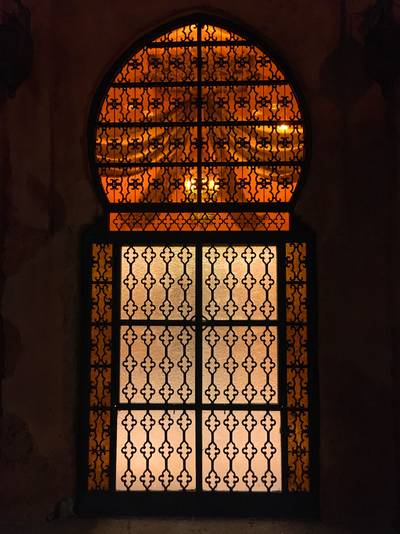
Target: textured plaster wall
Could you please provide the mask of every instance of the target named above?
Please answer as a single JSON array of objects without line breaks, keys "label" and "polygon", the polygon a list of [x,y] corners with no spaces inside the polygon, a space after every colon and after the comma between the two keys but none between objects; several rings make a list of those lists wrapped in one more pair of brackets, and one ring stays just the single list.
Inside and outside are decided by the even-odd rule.
[{"label": "textured plaster wall", "polygon": [[[5,321],[6,344],[2,398],[3,408],[0,471],[0,532],[125,533],[247,533],[392,532],[399,520],[398,499],[399,477],[394,430],[398,424],[399,384],[395,383],[396,358],[393,335],[398,320],[393,296],[397,281],[393,267],[396,257],[393,229],[398,225],[395,150],[391,119],[396,110],[390,109],[378,85],[364,74],[361,43],[340,36],[340,0],[213,0],[204,5],[187,0],[147,0],[139,3],[128,0],[24,0],[31,11],[35,54],[32,75],[3,110],[1,158],[7,173],[2,182],[7,197],[6,284],[1,310]],[[318,244],[321,503],[321,520],[311,524],[297,522],[197,520],[129,520],[78,519],[71,516],[71,500],[74,496],[77,410],[77,364],[79,356],[80,257],[79,241],[82,229],[101,215],[101,205],[95,194],[87,162],[86,130],[89,107],[98,82],[118,55],[139,36],[180,13],[200,9],[225,15],[252,27],[271,41],[289,64],[304,93],[311,117],[313,137],[312,160],[306,185],[295,212],[316,231]],[[372,0],[347,1],[348,34],[356,34],[358,15]]]}]

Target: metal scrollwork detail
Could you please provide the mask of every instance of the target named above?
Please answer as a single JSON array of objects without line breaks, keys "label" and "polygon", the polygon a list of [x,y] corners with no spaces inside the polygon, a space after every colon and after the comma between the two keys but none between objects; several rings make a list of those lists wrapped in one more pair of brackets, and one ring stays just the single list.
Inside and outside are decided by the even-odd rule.
[{"label": "metal scrollwork detail", "polygon": [[272,59],[251,41],[218,27],[205,24],[195,24],[178,28],[153,41],[130,57],[109,83],[96,115],[95,152],[95,168],[108,201],[114,204],[135,203],[233,203],[237,202],[268,203],[289,202],[299,181],[305,157],[304,121],[298,100],[289,81]]}]

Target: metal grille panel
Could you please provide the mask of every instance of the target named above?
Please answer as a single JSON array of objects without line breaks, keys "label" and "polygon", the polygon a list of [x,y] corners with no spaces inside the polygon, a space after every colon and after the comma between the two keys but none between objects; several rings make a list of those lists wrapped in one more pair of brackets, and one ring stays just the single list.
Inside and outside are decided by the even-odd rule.
[{"label": "metal grille panel", "polygon": [[191,231],[199,232],[206,231],[288,231],[290,219],[288,213],[281,213],[275,212],[269,213],[253,212],[249,213],[245,212],[196,213],[174,212],[144,213],[142,212],[128,213],[118,212],[120,213],[110,213],[109,224],[111,231]]},{"label": "metal grille panel", "polygon": [[204,329],[203,338],[203,402],[207,403],[246,403],[250,404],[263,403],[269,404],[278,402],[277,327],[238,326],[234,325],[229,327],[208,327]]},{"label": "metal grille panel", "polygon": [[308,328],[307,324],[308,318],[307,253],[307,245],[303,243],[286,243],[285,252],[286,290],[286,313],[287,321],[291,323],[286,328],[287,350],[287,377],[288,435],[288,488],[290,492],[310,492],[310,448],[309,407],[309,387]]},{"label": "metal grille panel", "polygon": [[206,319],[215,320],[256,320],[265,319],[274,320],[277,316],[276,252],[276,247],[213,246],[205,248],[203,254],[204,277],[203,296],[203,315]]},{"label": "metal grille panel", "polygon": [[132,54],[110,82],[97,112],[95,165],[108,201],[112,203],[157,203],[166,202],[194,204],[249,202],[289,202],[298,183],[305,155],[303,118],[292,86],[275,62],[252,42],[224,29],[205,24],[197,24],[175,29]]},{"label": "metal grille panel", "polygon": [[193,327],[163,326],[130,326],[121,328],[121,347],[120,396],[121,402],[138,403],[162,403],[193,402],[195,386],[194,381],[194,356],[195,334]]},{"label": "metal grille panel", "polygon": [[[278,326],[264,322],[277,320],[277,246],[214,246],[121,246],[121,318],[124,322],[120,332],[120,402],[133,408],[118,411],[117,464],[117,489],[132,491],[171,491],[194,489],[200,484],[204,491],[279,491],[282,485],[281,462],[280,411],[253,410],[254,406],[278,404]],[[193,464],[196,453],[191,456],[191,467],[179,455],[182,448],[179,438],[193,453],[195,440],[203,452]],[[180,434],[180,415],[190,418],[190,437]],[[230,410],[210,410],[209,406],[230,405]],[[201,308],[196,304],[195,293],[201,291]],[[294,398],[299,388],[295,383],[293,390]],[[197,308],[202,311],[202,315],[194,314]],[[198,479],[198,472],[203,473],[202,481]],[[199,390],[197,384],[199,380],[203,388]],[[174,404],[174,409],[168,410],[167,406]]]},{"label": "metal grille panel", "polygon": [[281,490],[280,416],[279,412],[229,411],[204,411],[203,416],[204,439],[203,444],[203,460],[204,464],[203,487],[204,491],[277,491]]},{"label": "metal grille panel", "polygon": [[88,490],[109,490],[110,476],[110,429],[111,415],[110,411],[111,403],[111,348],[112,326],[112,282],[113,278],[112,265],[112,256],[113,248],[111,244],[96,244],[91,246],[91,282],[90,286],[91,302],[90,347],[90,373],[88,453]]},{"label": "metal grille panel", "polygon": [[292,85],[277,63],[249,38],[204,22],[201,16],[197,22],[167,32],[126,56],[123,64],[116,68],[93,115],[93,164],[109,203],[106,245],[96,232],[90,252],[88,377],[87,488],[94,499],[107,493],[120,504],[134,502],[147,509],[157,502],[165,513],[170,503],[188,503],[190,511],[208,502],[215,511],[222,502],[224,511],[239,498],[253,511],[264,498],[260,493],[275,493],[264,501],[268,504],[305,497],[315,491],[310,387],[314,387],[310,346],[312,342],[308,231],[291,232],[291,205],[306,160],[304,118]]},{"label": "metal grille panel", "polygon": [[122,256],[121,319],[169,320],[188,320],[194,316],[194,247],[155,247],[147,246],[145,247],[123,247]]},{"label": "metal grille panel", "polygon": [[118,412],[117,451],[117,490],[141,491],[160,491],[193,490],[195,486],[195,447],[194,412],[182,410],[131,410]]}]

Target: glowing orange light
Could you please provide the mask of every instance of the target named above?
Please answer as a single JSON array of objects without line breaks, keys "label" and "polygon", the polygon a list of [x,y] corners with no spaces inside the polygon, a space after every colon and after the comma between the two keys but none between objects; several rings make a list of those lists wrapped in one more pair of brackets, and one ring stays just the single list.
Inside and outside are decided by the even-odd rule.
[{"label": "glowing orange light", "polygon": [[292,132],[292,128],[287,124],[279,124],[277,127],[277,132],[280,134],[288,134]]},{"label": "glowing orange light", "polygon": [[[100,167],[112,164],[114,170],[101,171],[102,184],[109,201],[121,203],[146,202],[272,202],[289,202],[298,183],[304,152],[302,119],[297,100],[285,75],[264,52],[234,33],[212,25],[199,25],[192,24],[175,29],[157,38],[144,49],[137,51],[115,77],[102,104],[97,131],[96,158]],[[198,75],[195,58],[198,52],[197,45],[202,49],[201,80],[205,80],[200,99],[196,87],[191,85]],[[269,161],[282,164],[267,175],[265,169],[256,166],[259,161],[268,167]],[[197,137],[196,120],[201,116],[201,151]],[[200,163],[203,175],[200,180],[195,170]],[[286,166],[289,161],[299,167]],[[203,167],[204,162],[210,166],[209,170]],[[225,81],[229,83],[229,87],[219,83]],[[246,171],[245,162],[252,170]],[[236,82],[247,80],[246,85]],[[130,162],[137,166],[129,169]],[[272,85],[263,85],[266,80]],[[183,172],[183,163],[188,166]]]}]

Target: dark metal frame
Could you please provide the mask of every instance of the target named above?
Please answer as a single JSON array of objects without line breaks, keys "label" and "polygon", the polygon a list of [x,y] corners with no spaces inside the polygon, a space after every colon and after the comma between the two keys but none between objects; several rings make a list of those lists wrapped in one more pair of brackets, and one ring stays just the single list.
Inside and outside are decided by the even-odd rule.
[{"label": "dark metal frame", "polygon": [[[315,353],[315,317],[311,312],[315,310],[314,273],[313,234],[304,228],[286,232],[209,232],[196,234],[173,232],[144,232],[135,236],[125,232],[115,233],[112,237],[114,260],[113,285],[113,313],[119,313],[119,276],[120,246],[125,245],[163,245],[205,243],[209,244],[276,245],[278,250],[278,294],[280,313],[278,320],[267,324],[277,324],[279,336],[279,402],[275,405],[258,405],[251,409],[280,409],[282,418],[282,470],[283,488],[287,487],[287,427],[285,423],[286,407],[286,350],[285,327],[287,323],[283,317],[285,299],[284,290],[284,247],[287,242],[306,242],[308,249],[307,259],[309,330],[308,336],[310,419],[310,470],[311,490],[307,493],[291,493],[287,491],[269,493],[225,492],[203,492],[199,491],[177,492],[131,492],[110,490],[106,492],[87,491],[87,448],[88,432],[87,425],[89,408],[86,400],[80,411],[81,424],[79,474],[79,491],[76,510],[82,515],[164,515],[233,516],[316,517],[318,513],[318,443],[317,384]],[[115,461],[116,445],[116,409],[127,407],[118,402],[119,388],[119,330],[116,319],[113,327],[111,421],[111,467]],[[86,234],[84,244],[87,261],[91,243],[105,243],[110,241],[110,233],[97,227]],[[83,397],[88,400],[89,392],[88,384],[89,348],[87,344],[82,367],[83,385]],[[87,303],[90,299],[89,284],[90,272],[86,271],[86,282],[84,294]],[[86,308],[86,326],[84,336],[88,340],[90,310]],[[201,450],[200,436],[196,435],[196,449]],[[111,476],[111,488],[116,483]],[[238,410],[239,405],[229,406]],[[200,411],[204,406],[196,404]],[[218,410],[226,407],[218,405]],[[179,405],[180,410],[186,405]],[[197,369],[201,362],[197,361]],[[248,409],[248,404],[242,407]]]},{"label": "dark metal frame", "polygon": [[[292,230],[279,232],[186,232],[137,232],[108,232],[107,221],[109,211],[199,211],[203,212],[222,211],[279,211],[288,210],[288,205],[283,203],[211,204],[186,203],[178,204],[126,204],[112,205],[107,202],[99,181],[95,180],[98,193],[103,202],[106,216],[94,226],[85,231],[82,244],[84,284],[82,290],[84,316],[82,322],[83,351],[80,369],[81,399],[79,410],[78,470],[76,510],[81,515],[105,515],[218,516],[317,517],[319,508],[318,450],[319,446],[318,425],[318,393],[316,355],[316,308],[314,234],[298,221],[292,219]],[[118,492],[113,489],[115,482],[111,475],[109,491],[87,491],[88,469],[88,454],[89,376],[90,279],[91,243],[113,243],[113,317],[111,415],[111,449],[110,464],[115,464],[116,440],[116,415],[118,407],[119,381],[119,323],[118,315],[120,306],[119,283],[120,261],[119,250],[122,245],[159,245],[207,243],[214,244],[276,245],[278,250],[278,292],[280,316],[277,322],[279,335],[279,404],[275,406],[282,411],[282,469],[283,491],[270,493],[181,491],[177,492]],[[309,383],[310,472],[311,490],[307,493],[288,493],[287,488],[287,426],[284,418],[286,413],[286,340],[284,336],[286,321],[281,318],[285,307],[284,286],[285,282],[284,263],[284,248],[286,242],[306,242],[308,247],[307,264],[308,327]],[[215,17],[199,14],[181,18],[158,29],[155,34],[142,38],[126,51],[103,80],[97,91],[89,117],[88,140],[89,159],[92,175],[97,178],[97,167],[94,154],[96,119],[105,91],[116,72],[134,52],[140,49],[152,39],[184,24],[203,23],[214,24],[248,37],[262,50],[266,51],[276,64],[287,74],[288,68],[271,53],[271,47],[261,38],[254,38],[254,33]],[[305,115],[305,142],[306,152],[301,180],[290,203],[290,213],[303,185],[310,155],[311,143],[308,115]],[[296,96],[301,106],[304,117],[305,109],[303,96],[296,91]],[[296,86],[291,76],[289,81],[295,91]],[[268,409],[270,405],[261,405],[261,409]],[[195,445],[199,451],[198,435]]]}]

